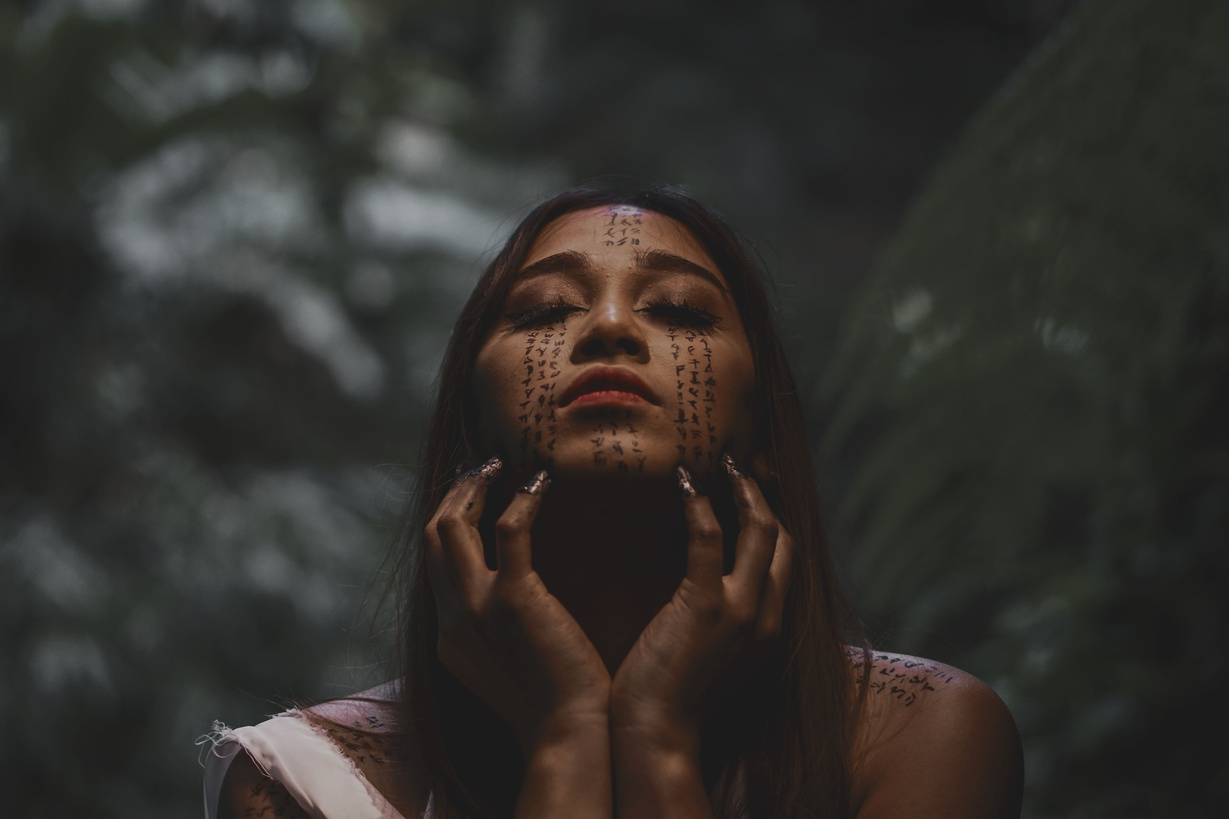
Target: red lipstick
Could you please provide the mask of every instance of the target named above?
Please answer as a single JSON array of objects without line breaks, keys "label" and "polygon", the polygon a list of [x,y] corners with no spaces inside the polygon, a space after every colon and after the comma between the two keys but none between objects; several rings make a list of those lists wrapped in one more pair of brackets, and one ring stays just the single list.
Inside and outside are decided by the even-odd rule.
[{"label": "red lipstick", "polygon": [[608,404],[628,404],[643,403],[660,404],[660,401],[647,384],[626,369],[607,366],[598,366],[587,370],[575,379],[562,394],[560,401],[561,408],[574,403],[578,406]]}]

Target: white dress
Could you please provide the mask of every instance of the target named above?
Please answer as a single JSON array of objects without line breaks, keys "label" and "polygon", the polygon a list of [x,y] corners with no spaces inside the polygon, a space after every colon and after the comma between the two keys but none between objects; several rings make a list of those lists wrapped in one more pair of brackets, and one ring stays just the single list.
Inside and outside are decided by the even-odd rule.
[{"label": "white dress", "polygon": [[[404,819],[321,728],[300,711],[291,709],[257,725],[231,729],[220,723],[214,723],[214,732],[197,742],[208,745],[205,762],[205,819],[216,819],[219,795],[224,777],[232,761],[240,751],[247,751],[263,773],[281,783],[305,811],[315,819]],[[429,803],[423,819],[429,819],[432,812]]]}]

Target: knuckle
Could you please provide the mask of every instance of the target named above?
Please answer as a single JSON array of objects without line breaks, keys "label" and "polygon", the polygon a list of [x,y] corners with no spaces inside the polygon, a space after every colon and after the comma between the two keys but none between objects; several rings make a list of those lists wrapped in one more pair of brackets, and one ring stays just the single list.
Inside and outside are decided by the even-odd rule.
[{"label": "knuckle", "polygon": [[716,544],[721,543],[723,535],[721,528],[716,522],[704,522],[694,525],[691,533],[694,540],[707,544]]},{"label": "knuckle", "polygon": [[517,535],[524,529],[524,520],[519,514],[511,513],[505,513],[496,521],[495,530],[497,534],[505,537]]},{"label": "knuckle", "polygon": [[465,522],[455,515],[449,514],[441,517],[437,524],[437,528],[440,533],[450,538],[454,538],[462,533],[466,526]]},{"label": "knuckle", "polygon": [[748,526],[771,534],[775,537],[779,529],[779,524],[776,518],[765,510],[755,509],[750,514],[748,521]]}]

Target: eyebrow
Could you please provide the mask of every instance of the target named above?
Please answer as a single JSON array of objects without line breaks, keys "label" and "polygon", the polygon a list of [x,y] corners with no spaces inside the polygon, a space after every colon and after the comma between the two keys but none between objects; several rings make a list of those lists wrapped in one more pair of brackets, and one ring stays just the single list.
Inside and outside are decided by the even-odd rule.
[{"label": "eyebrow", "polygon": [[564,251],[544,258],[522,268],[517,275],[522,280],[539,276],[576,271],[586,272],[592,269],[590,257],[586,254],[576,251]]},{"label": "eyebrow", "polygon": [[636,249],[634,253],[638,269],[665,272],[681,272],[700,277],[710,282],[724,295],[729,295],[728,288],[715,273],[702,266],[669,251],[657,250],[644,251]]},{"label": "eyebrow", "polygon": [[[730,295],[728,289],[718,276],[703,266],[668,251],[634,249],[636,269],[649,271],[683,273],[699,277],[714,285],[725,297]],[[539,276],[579,271],[586,272],[593,270],[592,258],[586,253],[570,250],[550,255],[519,270],[518,277],[522,280]]]}]

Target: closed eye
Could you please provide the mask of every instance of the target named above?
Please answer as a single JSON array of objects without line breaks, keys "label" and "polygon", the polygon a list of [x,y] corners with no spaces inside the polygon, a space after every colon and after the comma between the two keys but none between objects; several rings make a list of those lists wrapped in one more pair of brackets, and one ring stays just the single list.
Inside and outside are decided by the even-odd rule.
[{"label": "closed eye", "polygon": [[637,312],[644,312],[661,319],[674,326],[698,330],[711,330],[721,321],[721,317],[689,302],[685,299],[677,301],[666,299],[651,303]]},{"label": "closed eye", "polygon": [[513,329],[520,329],[544,326],[564,321],[571,314],[584,308],[566,302],[561,296],[553,301],[534,305],[508,314],[505,319]]}]

